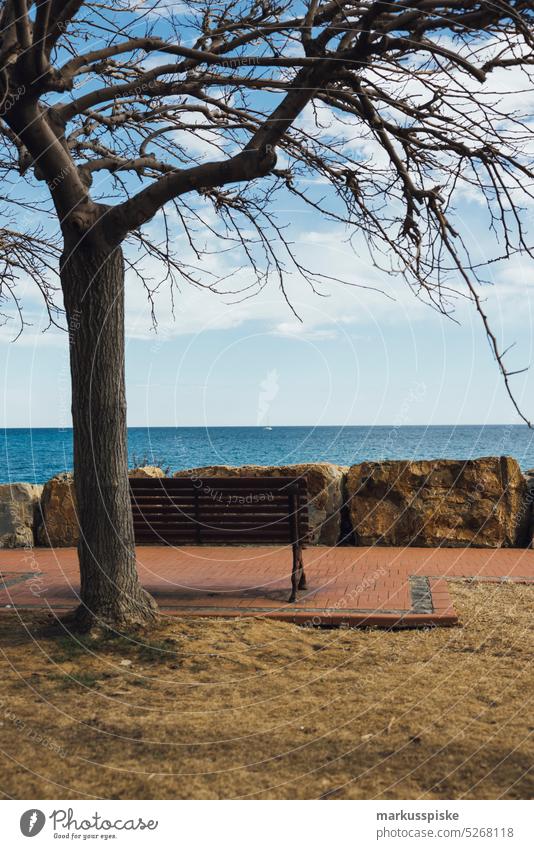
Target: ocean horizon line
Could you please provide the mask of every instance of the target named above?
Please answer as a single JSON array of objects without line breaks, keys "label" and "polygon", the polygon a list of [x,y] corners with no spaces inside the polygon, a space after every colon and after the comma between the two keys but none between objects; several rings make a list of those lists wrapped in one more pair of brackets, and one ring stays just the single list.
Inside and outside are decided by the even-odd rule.
[{"label": "ocean horizon line", "polygon": [[[170,425],[128,424],[126,429],[165,429],[169,430],[198,429],[206,430],[215,429],[249,429],[260,430],[280,428],[289,429],[307,428],[315,430],[337,428],[341,429],[348,428],[429,428],[433,427],[440,428],[464,428],[471,427],[475,428],[493,427],[508,428],[512,427],[534,430],[525,423],[521,422],[513,423],[504,422],[486,423],[475,422],[471,423],[434,423],[430,424],[422,423],[398,424],[394,422],[379,424],[374,423],[356,424],[323,424],[319,425],[307,424],[290,425],[286,424],[264,424],[256,425],[244,424],[222,425]],[[22,425],[18,426],[5,426],[0,429],[4,431],[25,430],[44,430],[65,432],[72,431],[72,426],[62,426],[58,425],[34,426]]]}]

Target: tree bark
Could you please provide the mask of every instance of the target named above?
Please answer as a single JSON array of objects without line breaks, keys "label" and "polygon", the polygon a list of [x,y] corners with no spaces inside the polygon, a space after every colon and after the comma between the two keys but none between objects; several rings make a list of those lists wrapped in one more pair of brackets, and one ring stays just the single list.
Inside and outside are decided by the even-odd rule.
[{"label": "tree bark", "polygon": [[124,265],[121,247],[109,247],[101,236],[87,237],[77,238],[66,239],[61,265],[61,278],[69,332],[74,453],[74,478],[80,529],[79,558],[81,581],[81,602],[76,614],[77,624],[83,629],[106,627],[128,628],[149,624],[157,619],[157,604],[141,586],[137,575],[133,523],[129,494],[124,359]]}]

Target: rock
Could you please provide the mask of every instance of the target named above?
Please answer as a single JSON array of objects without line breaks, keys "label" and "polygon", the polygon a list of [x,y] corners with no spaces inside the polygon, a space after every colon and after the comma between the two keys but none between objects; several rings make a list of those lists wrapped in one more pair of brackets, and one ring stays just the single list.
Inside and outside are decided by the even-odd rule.
[{"label": "rock", "polygon": [[43,487],[26,483],[0,484],[0,548],[32,547],[34,543],[34,531],[35,519]]},{"label": "rock", "polygon": [[161,468],[154,466],[148,465],[131,469],[128,473],[130,478],[165,478],[165,473]]},{"label": "rock", "polygon": [[526,482],[516,461],[509,457],[487,457],[468,461],[455,460],[367,462],[351,467],[347,476],[346,490],[350,515],[357,544],[362,545],[476,547],[499,547],[527,544],[528,518]]},{"label": "rock", "polygon": [[175,472],[174,477],[187,477],[195,474],[201,477],[242,476],[254,477],[269,476],[278,477],[289,476],[297,478],[305,474],[308,487],[308,507],[311,544],[336,545],[339,539],[341,510],[343,503],[343,479],[346,468],[328,463],[312,463],[283,466],[258,466],[254,465],[238,466],[211,466]]},{"label": "rock", "polygon": [[67,546],[76,546],[79,538],[79,529],[76,506],[73,477],[72,473],[62,473],[51,479],[45,484],[41,500],[41,522],[37,535],[38,542],[44,546],[56,547]]},{"label": "rock", "polygon": [[526,495],[525,509],[527,513],[528,529],[527,534],[529,546],[534,548],[534,469],[530,469],[525,474],[526,478],[527,496]]}]

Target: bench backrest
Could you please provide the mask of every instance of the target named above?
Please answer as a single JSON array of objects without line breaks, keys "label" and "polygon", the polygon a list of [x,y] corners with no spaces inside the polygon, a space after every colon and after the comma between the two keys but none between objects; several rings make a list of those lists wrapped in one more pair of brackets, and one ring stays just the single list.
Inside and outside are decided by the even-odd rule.
[{"label": "bench backrest", "polygon": [[227,477],[185,478],[149,478],[129,479],[136,544],[148,544],[225,543],[229,544],[254,543],[305,544],[308,533],[307,488],[305,479],[295,479],[287,477],[261,477],[255,478]]}]

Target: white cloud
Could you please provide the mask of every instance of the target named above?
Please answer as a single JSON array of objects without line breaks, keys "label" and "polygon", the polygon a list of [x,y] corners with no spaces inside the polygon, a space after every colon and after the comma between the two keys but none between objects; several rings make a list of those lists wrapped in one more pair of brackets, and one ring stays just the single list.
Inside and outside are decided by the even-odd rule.
[{"label": "white cloud", "polygon": [[327,327],[310,327],[295,320],[296,321],[287,321],[276,324],[272,331],[273,335],[301,339],[309,341],[328,340],[337,339],[338,333],[335,327],[331,329]]},{"label": "white cloud", "polygon": [[153,18],[167,18],[171,16],[183,14],[191,12],[191,7],[186,3],[174,0],[142,0],[132,7],[131,11]]}]

